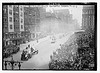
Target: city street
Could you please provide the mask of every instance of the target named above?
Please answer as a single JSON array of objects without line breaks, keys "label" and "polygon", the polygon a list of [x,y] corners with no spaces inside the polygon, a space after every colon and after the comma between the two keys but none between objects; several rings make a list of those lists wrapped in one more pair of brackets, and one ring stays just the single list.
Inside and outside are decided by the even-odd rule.
[{"label": "city street", "polygon": [[26,4],[12,3],[10,4],[2,3],[2,51],[2,70],[21,70],[19,69],[26,70],[44,69],[55,70],[96,70],[96,62],[93,60],[96,60],[95,56],[96,54],[96,47],[94,42],[96,42],[95,32],[94,32],[96,28],[96,19],[95,19],[97,15],[96,13],[97,7],[97,3],[93,2],[95,3],[84,3],[76,4],[70,3],[66,4],[58,3],[49,3],[43,4],[45,3],[40,4],[34,3],[36,4],[24,3]]},{"label": "city street", "polygon": [[[76,26],[80,26],[75,24],[74,25],[74,21],[72,21],[69,23],[61,17],[59,15],[59,18],[51,14],[50,16],[47,15],[44,19],[43,18],[39,24],[39,30],[45,37],[45,34],[51,34],[46,37],[41,39],[38,39],[38,43],[37,40],[28,42],[25,44],[20,44],[20,51],[16,54],[13,55],[14,60],[17,61],[21,61],[21,54],[24,49],[27,49],[25,48],[29,45],[32,46],[36,49],[38,50],[38,54],[32,56],[32,58],[27,61],[22,61],[23,63],[21,65],[21,69],[49,69],[49,66],[48,65],[50,61],[50,55],[52,55],[55,50],[56,52],[56,49],[60,48],[60,44],[62,44],[66,42],[73,33],[74,32],[78,29],[80,28]],[[52,39],[53,35],[56,39],[57,40],[53,43],[51,43],[52,41]],[[32,29],[34,28],[31,26],[32,28],[30,30],[31,32],[35,32]],[[4,59],[7,60],[11,60],[11,58],[6,58],[8,59]],[[18,69],[17,65],[14,69]],[[73,18],[70,17],[65,17],[71,19]],[[7,67],[8,69],[11,67]]]},{"label": "city street", "polygon": [[[50,60],[50,55],[54,54],[53,53],[53,51],[54,51],[58,48],[60,48],[60,44],[64,44],[62,43],[66,42],[66,40],[74,33],[72,32],[68,34],[67,34],[61,38],[59,40],[59,36],[60,37],[65,33],[55,35],[53,35],[57,38],[55,43],[51,43],[52,39],[51,41],[50,36],[45,37],[47,38],[40,39],[38,43],[36,41],[32,41],[25,44],[21,44],[20,47],[20,51],[16,54],[13,55],[14,60],[17,61],[15,60],[20,61],[21,61],[21,53],[23,49],[25,49],[28,44],[30,44],[32,47],[34,43],[34,46],[37,50],[38,48],[38,52],[39,51],[37,55],[33,55],[32,58],[27,61],[23,61],[21,68],[22,69],[49,69],[48,65]],[[6,58],[8,59],[4,59],[7,60],[11,60],[11,58]],[[15,69],[18,69],[18,67],[15,67]],[[7,68],[10,69],[10,67]]]}]

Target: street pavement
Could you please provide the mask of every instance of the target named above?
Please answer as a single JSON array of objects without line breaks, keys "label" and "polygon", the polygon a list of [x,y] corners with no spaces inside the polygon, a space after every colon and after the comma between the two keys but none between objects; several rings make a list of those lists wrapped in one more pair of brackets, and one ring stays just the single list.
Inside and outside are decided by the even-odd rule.
[{"label": "street pavement", "polygon": [[[39,51],[37,55],[33,55],[32,58],[27,61],[22,61],[23,62],[21,66],[21,69],[49,69],[49,66],[48,65],[50,61],[50,55],[52,55],[55,50],[56,52],[56,49],[60,48],[60,44],[61,44],[65,43],[68,39],[73,33],[74,32],[71,32],[67,34],[64,33],[53,35],[57,38],[55,43],[51,43],[52,39],[51,41],[50,36],[44,37],[46,38],[39,39],[39,40],[38,44],[36,41],[32,41],[25,44],[21,44],[20,47],[20,51],[16,54],[13,55],[14,60],[19,61],[21,61],[21,57],[22,50],[26,48],[26,45],[27,47],[29,43],[32,47],[33,46]],[[4,60],[11,60],[11,58],[7,58]],[[17,65],[15,68],[16,69],[18,69]],[[64,35],[64,36],[61,35],[65,34]],[[61,37],[62,36],[62,38],[58,38]],[[10,68],[9,66],[8,68]]]}]

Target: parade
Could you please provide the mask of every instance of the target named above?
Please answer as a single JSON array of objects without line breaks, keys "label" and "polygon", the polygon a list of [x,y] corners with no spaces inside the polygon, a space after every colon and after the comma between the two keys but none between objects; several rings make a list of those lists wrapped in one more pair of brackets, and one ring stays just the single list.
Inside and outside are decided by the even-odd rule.
[{"label": "parade", "polygon": [[36,48],[30,47],[30,45],[27,46],[29,47],[25,47],[27,48],[23,50],[21,56],[21,60],[28,60],[29,59],[34,55],[38,54],[38,50],[34,49]]}]

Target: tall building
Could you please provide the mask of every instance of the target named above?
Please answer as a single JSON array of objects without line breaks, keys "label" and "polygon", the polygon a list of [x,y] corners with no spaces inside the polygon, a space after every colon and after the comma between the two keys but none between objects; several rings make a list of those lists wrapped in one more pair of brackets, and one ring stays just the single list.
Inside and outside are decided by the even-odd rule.
[{"label": "tall building", "polygon": [[22,5],[20,8],[20,5],[3,5],[3,37],[4,35],[3,40],[3,44],[4,46],[11,45],[16,45],[20,44],[23,40],[24,37],[22,36],[21,32],[24,31],[24,9]]},{"label": "tall building", "polygon": [[[14,22],[14,30],[15,34],[14,35],[16,36],[14,36],[16,39],[20,37],[20,31],[18,30],[20,30],[19,17],[19,6],[18,5],[14,5],[13,8],[14,12],[13,10]],[[17,44],[17,39],[16,42]],[[13,40],[14,40],[14,39],[13,38]]]},{"label": "tall building", "polygon": [[82,29],[87,30],[91,30],[89,31],[94,30],[94,25],[95,21],[94,23],[95,19],[95,6],[93,5],[83,5],[83,9],[82,18]]},{"label": "tall building", "polygon": [[8,7],[9,6],[5,5],[3,7],[3,27],[2,25],[3,29],[3,44],[4,46],[8,44],[7,41],[9,36],[7,32],[8,32]]},{"label": "tall building", "polygon": [[8,8],[8,32],[14,32],[14,28],[13,15],[13,5],[9,5]]},{"label": "tall building", "polygon": [[16,33],[21,32],[18,30],[20,30],[19,17],[19,6],[17,5],[12,6],[15,8],[13,8],[14,12],[13,11],[14,19],[14,30]]},{"label": "tall building", "polygon": [[28,5],[26,6],[25,4],[24,9],[24,26],[25,32],[27,37],[32,40],[32,39],[36,39],[38,30],[39,28],[40,18],[40,14],[39,7],[36,7]]},{"label": "tall building", "polygon": [[14,38],[14,28],[13,15],[13,6],[11,5],[4,5],[3,8],[3,37],[4,35],[3,39],[3,43],[5,46],[11,44],[11,43],[10,39],[13,38]]},{"label": "tall building", "polygon": [[24,31],[24,9],[23,5],[19,5],[19,19],[20,27],[20,31]]},{"label": "tall building", "polygon": [[24,6],[23,5],[19,5],[19,20],[20,28],[21,38],[22,36],[25,40],[25,36],[24,25]]},{"label": "tall building", "polygon": [[15,38],[17,38],[12,40],[16,42],[16,44],[20,44],[24,39],[23,30],[24,32],[24,9],[22,5],[13,5],[13,8],[14,12],[13,10],[14,18],[14,26]]}]

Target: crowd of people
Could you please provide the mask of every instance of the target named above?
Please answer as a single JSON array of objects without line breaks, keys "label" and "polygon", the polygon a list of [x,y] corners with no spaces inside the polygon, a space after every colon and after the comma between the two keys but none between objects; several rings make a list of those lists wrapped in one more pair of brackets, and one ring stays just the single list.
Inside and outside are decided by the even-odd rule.
[{"label": "crowd of people", "polygon": [[90,35],[85,33],[80,34],[81,33],[77,34],[73,34],[77,36],[77,38],[72,39],[69,41],[74,40],[76,41],[72,41],[70,44],[66,44],[69,42],[67,42],[62,45],[61,44],[61,48],[57,49],[57,51],[53,53],[54,54],[50,57],[51,59],[51,60],[49,64],[49,68],[53,70],[56,70],[54,69],[59,70],[94,70],[96,66],[95,63],[95,48],[93,43],[94,41],[93,37],[90,37]]},{"label": "crowd of people", "polygon": [[20,47],[19,46],[12,45],[5,47],[3,50],[3,58],[5,58],[9,57],[13,54],[16,54],[20,49]]},{"label": "crowd of people", "polygon": [[[56,50],[56,53],[55,51],[51,57],[51,61],[49,65],[50,69],[67,69],[65,67],[67,66],[64,66],[68,63],[66,62],[72,62],[74,59],[77,52],[77,47],[75,43],[74,43],[71,45],[70,46],[66,45],[66,43],[63,44],[63,46],[62,44],[60,48]],[[65,65],[65,63],[66,63],[66,64]]]}]

